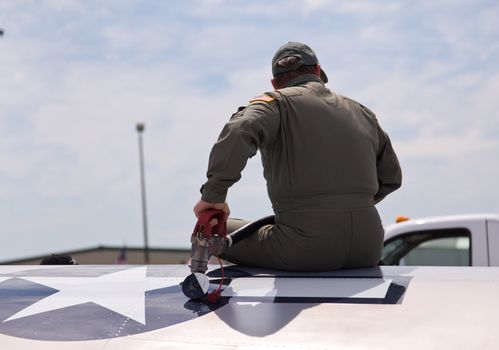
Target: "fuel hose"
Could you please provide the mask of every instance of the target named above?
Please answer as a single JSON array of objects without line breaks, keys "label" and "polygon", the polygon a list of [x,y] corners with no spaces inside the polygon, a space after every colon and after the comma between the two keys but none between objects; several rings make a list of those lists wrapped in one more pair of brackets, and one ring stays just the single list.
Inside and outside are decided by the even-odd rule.
[{"label": "fuel hose", "polygon": [[227,235],[228,241],[228,247],[233,245],[246,238],[254,233],[262,227],[266,225],[271,225],[275,224],[275,215],[270,215],[252,222],[246,225]]}]

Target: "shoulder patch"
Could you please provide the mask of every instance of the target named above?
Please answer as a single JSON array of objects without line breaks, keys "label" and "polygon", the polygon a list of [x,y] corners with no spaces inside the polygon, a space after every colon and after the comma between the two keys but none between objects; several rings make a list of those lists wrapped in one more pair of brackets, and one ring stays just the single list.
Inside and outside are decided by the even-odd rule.
[{"label": "shoulder patch", "polygon": [[252,99],[249,101],[250,103],[263,102],[268,103],[272,102],[275,98],[271,96],[264,94],[257,96]]}]

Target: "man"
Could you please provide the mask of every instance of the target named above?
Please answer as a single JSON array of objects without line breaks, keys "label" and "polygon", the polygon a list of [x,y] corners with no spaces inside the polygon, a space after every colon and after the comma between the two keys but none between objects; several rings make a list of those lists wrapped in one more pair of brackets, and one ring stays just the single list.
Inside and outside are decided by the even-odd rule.
[{"label": "man", "polygon": [[[313,50],[303,43],[289,42],[279,48],[272,60],[273,86],[275,90],[251,100],[248,106],[239,109],[225,126],[211,152],[207,174],[208,180],[203,186],[201,199],[194,207],[195,216],[209,208],[222,209],[228,218],[230,211],[225,201],[228,188],[239,179],[248,159],[260,149],[268,193],[275,213],[275,225],[264,226],[248,238],[225,250],[221,257],[235,263],[286,270],[314,271],[375,266],[380,260],[384,234],[380,218],[374,204],[401,186],[401,168],[387,135],[380,127],[374,114],[361,104],[332,92],[324,85],[328,80]],[[234,225],[229,219],[229,226]]]}]

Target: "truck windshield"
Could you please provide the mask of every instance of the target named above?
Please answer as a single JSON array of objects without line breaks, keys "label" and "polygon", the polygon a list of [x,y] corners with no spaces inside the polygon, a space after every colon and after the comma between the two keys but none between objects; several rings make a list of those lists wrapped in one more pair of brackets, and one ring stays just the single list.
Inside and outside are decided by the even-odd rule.
[{"label": "truck windshield", "polygon": [[394,238],[385,242],[382,256],[382,260],[385,265],[433,266],[471,266],[471,260],[470,233],[467,229],[459,228],[453,229],[411,232]]}]

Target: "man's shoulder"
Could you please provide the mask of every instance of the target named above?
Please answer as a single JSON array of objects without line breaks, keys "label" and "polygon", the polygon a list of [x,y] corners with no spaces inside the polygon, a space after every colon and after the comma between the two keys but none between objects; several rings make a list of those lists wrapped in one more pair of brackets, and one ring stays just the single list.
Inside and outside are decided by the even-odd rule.
[{"label": "man's shoulder", "polygon": [[274,93],[266,92],[265,93],[258,95],[249,100],[249,104],[258,103],[270,103],[274,101],[275,99]]},{"label": "man's shoulder", "polygon": [[356,100],[352,99],[352,98],[341,95],[338,95],[338,97],[346,102],[357,106],[364,111],[369,114],[375,117],[375,113],[373,112],[367,107],[362,104]]},{"label": "man's shoulder", "polygon": [[278,108],[278,103],[279,95],[274,92],[265,92],[261,94],[254,97],[250,99],[247,106],[246,105],[246,110],[253,110],[266,111],[266,113],[271,113],[275,112]]},{"label": "man's shoulder", "polygon": [[284,96],[289,97],[299,95],[303,95],[304,91],[303,87],[299,86],[295,86],[291,87],[287,87],[270,92],[265,92],[261,94],[256,96],[249,100],[249,105],[256,103],[275,103],[280,98]]},{"label": "man's shoulder", "polygon": [[231,119],[236,119],[234,118],[240,117],[250,111],[263,111],[266,113],[270,113],[278,111],[277,104],[277,97],[274,93],[270,92],[266,92],[259,95],[255,96],[249,100],[247,105],[238,107],[238,109],[233,115],[232,113]]},{"label": "man's shoulder", "polygon": [[339,98],[344,100],[349,103],[350,103],[366,108],[366,107],[356,100],[352,98],[342,95],[337,95]]}]

